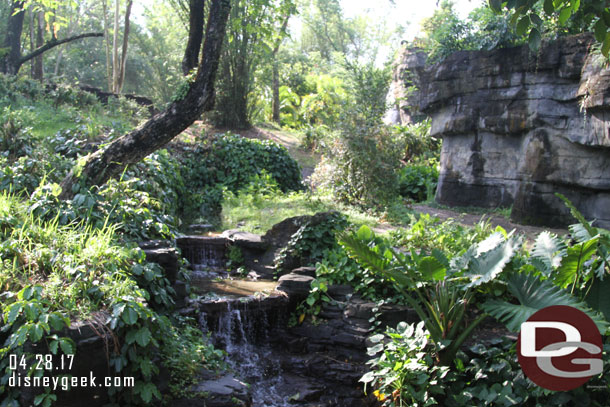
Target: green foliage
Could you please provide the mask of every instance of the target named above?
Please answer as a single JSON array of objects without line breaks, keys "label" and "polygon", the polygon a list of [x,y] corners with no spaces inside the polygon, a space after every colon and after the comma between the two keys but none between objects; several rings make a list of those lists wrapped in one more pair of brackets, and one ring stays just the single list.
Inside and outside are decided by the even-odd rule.
[{"label": "green foliage", "polygon": [[238,269],[239,267],[243,265],[244,261],[244,257],[242,251],[239,246],[232,245],[228,247],[226,254],[227,260],[226,267],[230,270]]},{"label": "green foliage", "polygon": [[409,227],[395,230],[391,232],[391,236],[398,246],[403,246],[409,249],[418,249],[427,252],[431,252],[434,250],[442,250],[448,257],[452,257],[465,251],[474,244],[483,240],[491,234],[493,230],[489,222],[481,221],[473,227],[467,227],[452,219],[442,222],[437,218],[428,214],[422,214],[418,215],[410,215],[410,222]]},{"label": "green foliage", "polygon": [[441,251],[435,250],[430,255],[412,250],[410,254],[401,253],[394,249],[386,242],[377,243],[374,233],[364,225],[355,233],[341,234],[340,241],[349,254],[363,267],[389,280],[403,294],[403,298],[415,311],[430,333],[438,361],[443,365],[448,365],[461,345],[472,331],[483,319],[483,314],[468,322],[467,306],[473,297],[473,289],[496,278],[515,254],[515,250],[520,244],[519,239],[497,233],[477,244],[472,245],[466,252],[450,261]]},{"label": "green foliage", "polygon": [[515,34],[510,18],[507,14],[494,13],[489,7],[482,6],[473,10],[465,21],[461,19],[454,8],[455,4],[451,1],[444,0],[431,17],[425,20],[422,27],[425,38],[415,40],[415,45],[424,49],[428,54],[428,63],[435,63],[441,61],[454,52],[462,50],[488,50],[513,46],[520,42],[520,35]]},{"label": "green foliage", "polygon": [[423,321],[416,326],[400,322],[396,329],[390,328],[383,334],[375,335],[369,338],[373,344],[368,350],[368,355],[373,357],[368,363],[372,369],[359,380],[364,383],[365,391],[369,385],[376,389],[373,393],[379,402],[383,402],[382,406],[427,406],[438,405],[439,397],[446,393],[443,389],[451,378],[447,376],[450,371],[449,367],[436,365],[433,359],[427,351],[427,346],[429,342],[429,333],[424,330]]},{"label": "green foliage", "polygon": [[505,9],[511,13],[511,22],[516,28],[517,35],[527,37],[530,48],[535,51],[539,48],[543,34],[549,20],[561,27],[566,27],[568,32],[574,33],[578,32],[593,31],[597,42],[601,44],[601,53],[608,58],[610,51],[610,34],[608,30],[610,26],[610,12],[606,2],[599,0],[537,0],[524,3],[512,1],[489,0],[489,6],[498,13]]},{"label": "green foliage", "polygon": [[[25,342],[48,342],[51,352],[75,353],[74,345],[57,335],[70,318],[90,319],[96,324],[94,316],[101,310],[109,310],[109,319],[105,323],[118,339],[115,347],[110,350],[110,363],[114,372],[137,378],[134,390],[115,394],[116,389],[111,389],[111,396],[116,400],[146,405],[159,393],[151,381],[157,369],[153,362],[159,342],[157,338],[164,338],[169,323],[154,310],[167,310],[173,303],[173,291],[158,265],[146,264],[144,254],[140,249],[118,244],[113,225],[98,229],[74,224],[60,226],[57,218],[46,222],[32,215],[26,203],[6,193],[0,195],[0,217],[2,224],[0,228],[0,283],[5,293],[0,300],[3,311],[3,322],[7,334],[2,345],[2,353],[26,354]],[[2,376],[12,374],[2,357]],[[8,393],[11,398],[18,397],[14,388]]]},{"label": "green foliage", "polygon": [[566,305],[579,309],[591,317],[603,334],[610,326],[606,320],[598,313],[591,311],[587,305],[552,283],[548,280],[541,280],[533,274],[515,273],[508,278],[508,291],[519,301],[519,305],[497,300],[489,300],[481,306],[488,313],[506,324],[507,328],[513,331],[518,331],[522,323],[538,310],[553,305]]},{"label": "green foliage", "polygon": [[449,407],[474,406],[506,407],[516,405],[534,407],[567,405],[604,406],[607,400],[610,345],[604,344],[604,372],[590,380],[587,385],[567,392],[552,392],[535,385],[524,376],[517,359],[514,340],[496,338],[484,343],[471,345],[458,352],[452,366],[438,366],[430,354],[429,333],[423,329],[422,322],[417,327],[401,322],[396,329],[389,328],[385,334],[376,334],[369,339],[374,344],[369,348],[371,371],[365,374],[360,381],[365,383],[365,389],[370,385],[377,389],[373,393],[383,406],[445,406]]},{"label": "green foliage", "polygon": [[324,258],[327,252],[338,246],[336,237],[337,233],[344,230],[348,226],[347,218],[342,214],[338,212],[330,212],[323,217],[321,221],[313,222],[314,218],[306,222],[292,235],[290,240],[287,244],[278,254],[275,260],[276,271],[289,271],[284,269],[284,264],[288,257],[296,258],[300,260],[301,265],[315,265],[316,262]]},{"label": "green foliage", "polygon": [[402,197],[410,199],[416,202],[421,202],[433,198],[437,186],[439,173],[436,166],[418,165],[410,165],[402,168],[399,172],[399,192]]},{"label": "green foliage", "polygon": [[224,361],[224,352],[215,348],[203,334],[195,321],[187,318],[178,317],[169,330],[168,335],[164,340],[164,346],[162,350],[162,364],[170,373],[169,387],[170,393],[164,397],[168,401],[187,396],[190,388],[197,383],[202,368],[214,371],[222,370],[226,367]]},{"label": "green foliage", "polygon": [[223,194],[222,188],[235,192],[248,186],[253,180],[265,178],[267,173],[283,192],[303,190],[299,166],[284,147],[273,142],[245,138],[238,135],[215,135],[204,143],[186,152],[183,164],[185,168],[184,173],[185,184],[195,192],[189,198],[190,202],[185,203],[184,212],[198,212],[204,219],[216,221],[220,213]]},{"label": "green foliage", "polygon": [[270,59],[276,41],[280,41],[287,34],[281,30],[283,20],[296,13],[296,6],[292,0],[284,0],[271,2],[267,0],[260,0],[248,1],[241,0],[233,2],[229,16],[225,43],[219,65],[219,74],[216,83],[216,94],[215,109],[212,119],[216,125],[233,129],[241,129],[249,127],[253,118],[252,100],[254,96],[256,71],[266,58]]}]

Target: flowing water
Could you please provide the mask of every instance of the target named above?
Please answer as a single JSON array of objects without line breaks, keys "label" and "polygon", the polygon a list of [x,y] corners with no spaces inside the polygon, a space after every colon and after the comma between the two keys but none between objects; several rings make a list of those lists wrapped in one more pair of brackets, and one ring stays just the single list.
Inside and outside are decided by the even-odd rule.
[{"label": "flowing water", "polygon": [[[269,322],[266,311],[253,309],[249,311],[248,307],[236,307],[229,301],[227,311],[219,316],[215,329],[212,333],[212,337],[215,344],[227,352],[229,365],[239,378],[249,384],[254,407],[289,407],[290,392],[283,379],[281,365],[269,343],[269,334],[273,329]],[[203,332],[208,330],[207,321],[203,317],[200,321]]]}]

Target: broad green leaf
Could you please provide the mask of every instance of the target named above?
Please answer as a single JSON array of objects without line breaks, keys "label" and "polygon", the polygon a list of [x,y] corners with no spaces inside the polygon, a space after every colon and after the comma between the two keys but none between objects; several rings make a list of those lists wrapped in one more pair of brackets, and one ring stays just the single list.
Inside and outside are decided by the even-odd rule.
[{"label": "broad green leaf", "polygon": [[541,35],[538,29],[536,28],[532,28],[530,32],[530,33],[528,41],[529,46],[533,51],[537,51],[540,47],[541,41],[542,40]]},{"label": "broad green leaf", "polygon": [[607,321],[610,321],[610,278],[606,278],[602,281],[596,278],[593,282],[588,292],[588,294],[585,300],[589,306],[591,306],[595,310],[601,312],[605,317]]},{"label": "broad green leaf", "polygon": [[59,343],[59,341],[57,340],[53,340],[49,342],[49,350],[50,350],[52,354],[57,354]]},{"label": "broad green leaf", "polygon": [[599,313],[593,311],[583,302],[574,297],[564,290],[554,285],[548,280],[543,281],[533,274],[515,273],[508,278],[508,290],[518,300],[519,304],[513,304],[505,301],[489,300],[482,305],[482,310],[504,323],[508,329],[515,332],[519,331],[521,324],[537,311],[548,306],[559,305],[571,306],[584,312],[594,321],[600,332],[605,333],[609,324]]},{"label": "broad green leaf", "polygon": [[497,13],[500,13],[502,9],[502,0],[489,0],[489,5],[491,9]]},{"label": "broad green leaf", "polygon": [[135,337],[136,341],[139,345],[143,347],[147,345],[150,341],[152,337],[150,330],[146,327],[143,327],[137,331],[137,333]]},{"label": "broad green leaf", "polygon": [[138,313],[132,307],[128,306],[124,309],[124,310],[121,315],[121,319],[128,325],[132,325],[136,323],[138,319]]},{"label": "broad green leaf", "polygon": [[59,344],[61,349],[64,354],[69,355],[74,354],[75,352],[75,346],[74,341],[70,338],[64,337],[59,339]]},{"label": "broad green leaf", "polygon": [[575,281],[576,277],[580,274],[585,262],[589,260],[596,252],[599,238],[597,237],[586,242],[580,243],[567,249],[567,255],[563,259],[560,266],[552,276],[554,281],[559,287],[564,288]]},{"label": "broad green leaf", "polygon": [[521,242],[520,238],[511,238],[499,246],[492,250],[472,259],[469,268],[462,276],[472,279],[469,283],[465,287],[473,287],[493,280],[504,268],[510,262]]},{"label": "broad green leaf", "polygon": [[32,342],[38,342],[42,337],[44,332],[42,327],[38,324],[33,324],[30,326],[29,333],[29,337]]},{"label": "broad green leaf", "polygon": [[572,13],[572,9],[570,7],[566,7],[562,9],[559,14],[559,22],[561,25],[565,25],[568,19],[571,17]]},{"label": "broad green leaf", "polygon": [[431,280],[439,281],[445,278],[446,272],[446,268],[434,257],[429,256],[422,258],[418,265],[419,271],[424,279],[428,281]]},{"label": "broad green leaf", "polygon": [[553,4],[553,0],[545,0],[544,2],[544,6],[543,6],[545,13],[549,16],[550,16],[554,13],[555,9]]},{"label": "broad green leaf", "polygon": [[526,33],[529,26],[531,22],[529,16],[524,16],[518,21],[516,29],[516,33],[518,36],[522,36]]},{"label": "broad green leaf", "polygon": [[561,239],[547,231],[542,231],[537,237],[531,253],[531,257],[540,261],[544,267],[541,271],[547,276],[555,269],[560,266],[563,258],[567,253],[565,242]]},{"label": "broad green leaf", "polygon": [[603,20],[599,19],[594,26],[594,31],[595,37],[598,42],[602,42],[604,41],[606,36],[607,28]]},{"label": "broad green leaf", "polygon": [[15,303],[11,305],[10,305],[7,313],[5,311],[5,315],[8,314],[6,317],[6,320],[9,325],[12,325],[15,321],[23,309],[23,307],[22,303]]},{"label": "broad green leaf", "polygon": [[371,240],[373,237],[373,232],[368,226],[364,225],[362,226],[361,226],[357,232],[357,237],[362,240]]},{"label": "broad green leaf", "polygon": [[602,45],[601,51],[604,56],[607,57],[609,56],[610,50],[610,33],[607,33]]}]

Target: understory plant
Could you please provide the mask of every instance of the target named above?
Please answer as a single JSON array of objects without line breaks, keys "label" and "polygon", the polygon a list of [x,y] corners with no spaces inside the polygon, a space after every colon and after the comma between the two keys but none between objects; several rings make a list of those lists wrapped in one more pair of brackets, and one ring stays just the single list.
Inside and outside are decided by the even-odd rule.
[{"label": "understory plant", "polygon": [[[389,330],[386,335],[376,335],[371,339],[378,344],[370,349],[372,356],[382,353],[372,360],[373,370],[361,378],[363,382],[377,386],[376,396],[387,405],[463,405],[468,402],[477,405],[545,405],[578,400],[581,395],[577,389],[571,396],[558,396],[540,389],[524,379],[509,381],[506,377],[517,377],[514,353],[502,356],[512,361],[484,366],[488,371],[479,371],[471,378],[472,370],[461,352],[466,339],[485,315],[491,315],[504,323],[509,330],[516,331],[536,311],[552,305],[567,305],[581,310],[591,318],[602,334],[607,334],[610,325],[607,319],[608,305],[601,293],[609,276],[608,231],[594,227],[566,200],[569,209],[580,222],[570,227],[573,240],[543,232],[536,239],[530,253],[521,245],[522,239],[500,230],[462,253],[449,258],[435,248],[429,257],[422,252],[406,254],[375,240],[370,230],[365,229],[341,235],[341,242],[349,253],[363,266],[387,278],[404,292],[406,302],[416,311],[422,322],[416,338],[420,338],[419,342],[402,337],[400,332]],[[447,366],[451,370],[443,376],[444,396],[438,392],[438,367]],[[605,396],[582,397],[586,405],[603,405]],[[477,292],[485,293],[486,299],[479,304],[479,310],[466,308],[478,300]],[[473,380],[494,376],[493,380],[484,385]],[[508,366],[508,372],[498,378],[495,372]],[[472,363],[481,365],[474,357]],[[408,337],[414,335],[411,327]],[[604,380],[603,389],[609,388]],[[402,324],[400,330],[407,332]]]}]

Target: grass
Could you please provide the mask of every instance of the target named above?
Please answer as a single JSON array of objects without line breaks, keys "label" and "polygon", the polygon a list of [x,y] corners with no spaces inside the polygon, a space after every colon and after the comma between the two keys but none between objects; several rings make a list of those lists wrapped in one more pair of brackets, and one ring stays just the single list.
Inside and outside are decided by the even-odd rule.
[{"label": "grass", "polygon": [[433,208],[438,209],[449,210],[462,213],[476,215],[495,215],[503,217],[508,220],[510,220],[512,210],[512,206],[508,207],[484,208],[486,207],[467,206],[463,207],[459,206],[449,206],[438,203],[432,200],[421,203]]},{"label": "grass", "polygon": [[222,219],[222,230],[236,228],[255,233],[263,234],[275,224],[289,217],[305,215],[312,215],[318,212],[336,210],[341,212],[348,216],[349,221],[359,226],[364,225],[374,227],[379,224],[380,220],[374,216],[361,212],[354,208],[333,202],[331,195],[314,194],[307,192],[302,192],[286,194],[279,192],[268,194],[262,194],[242,192],[238,194],[228,194],[223,202]]}]

